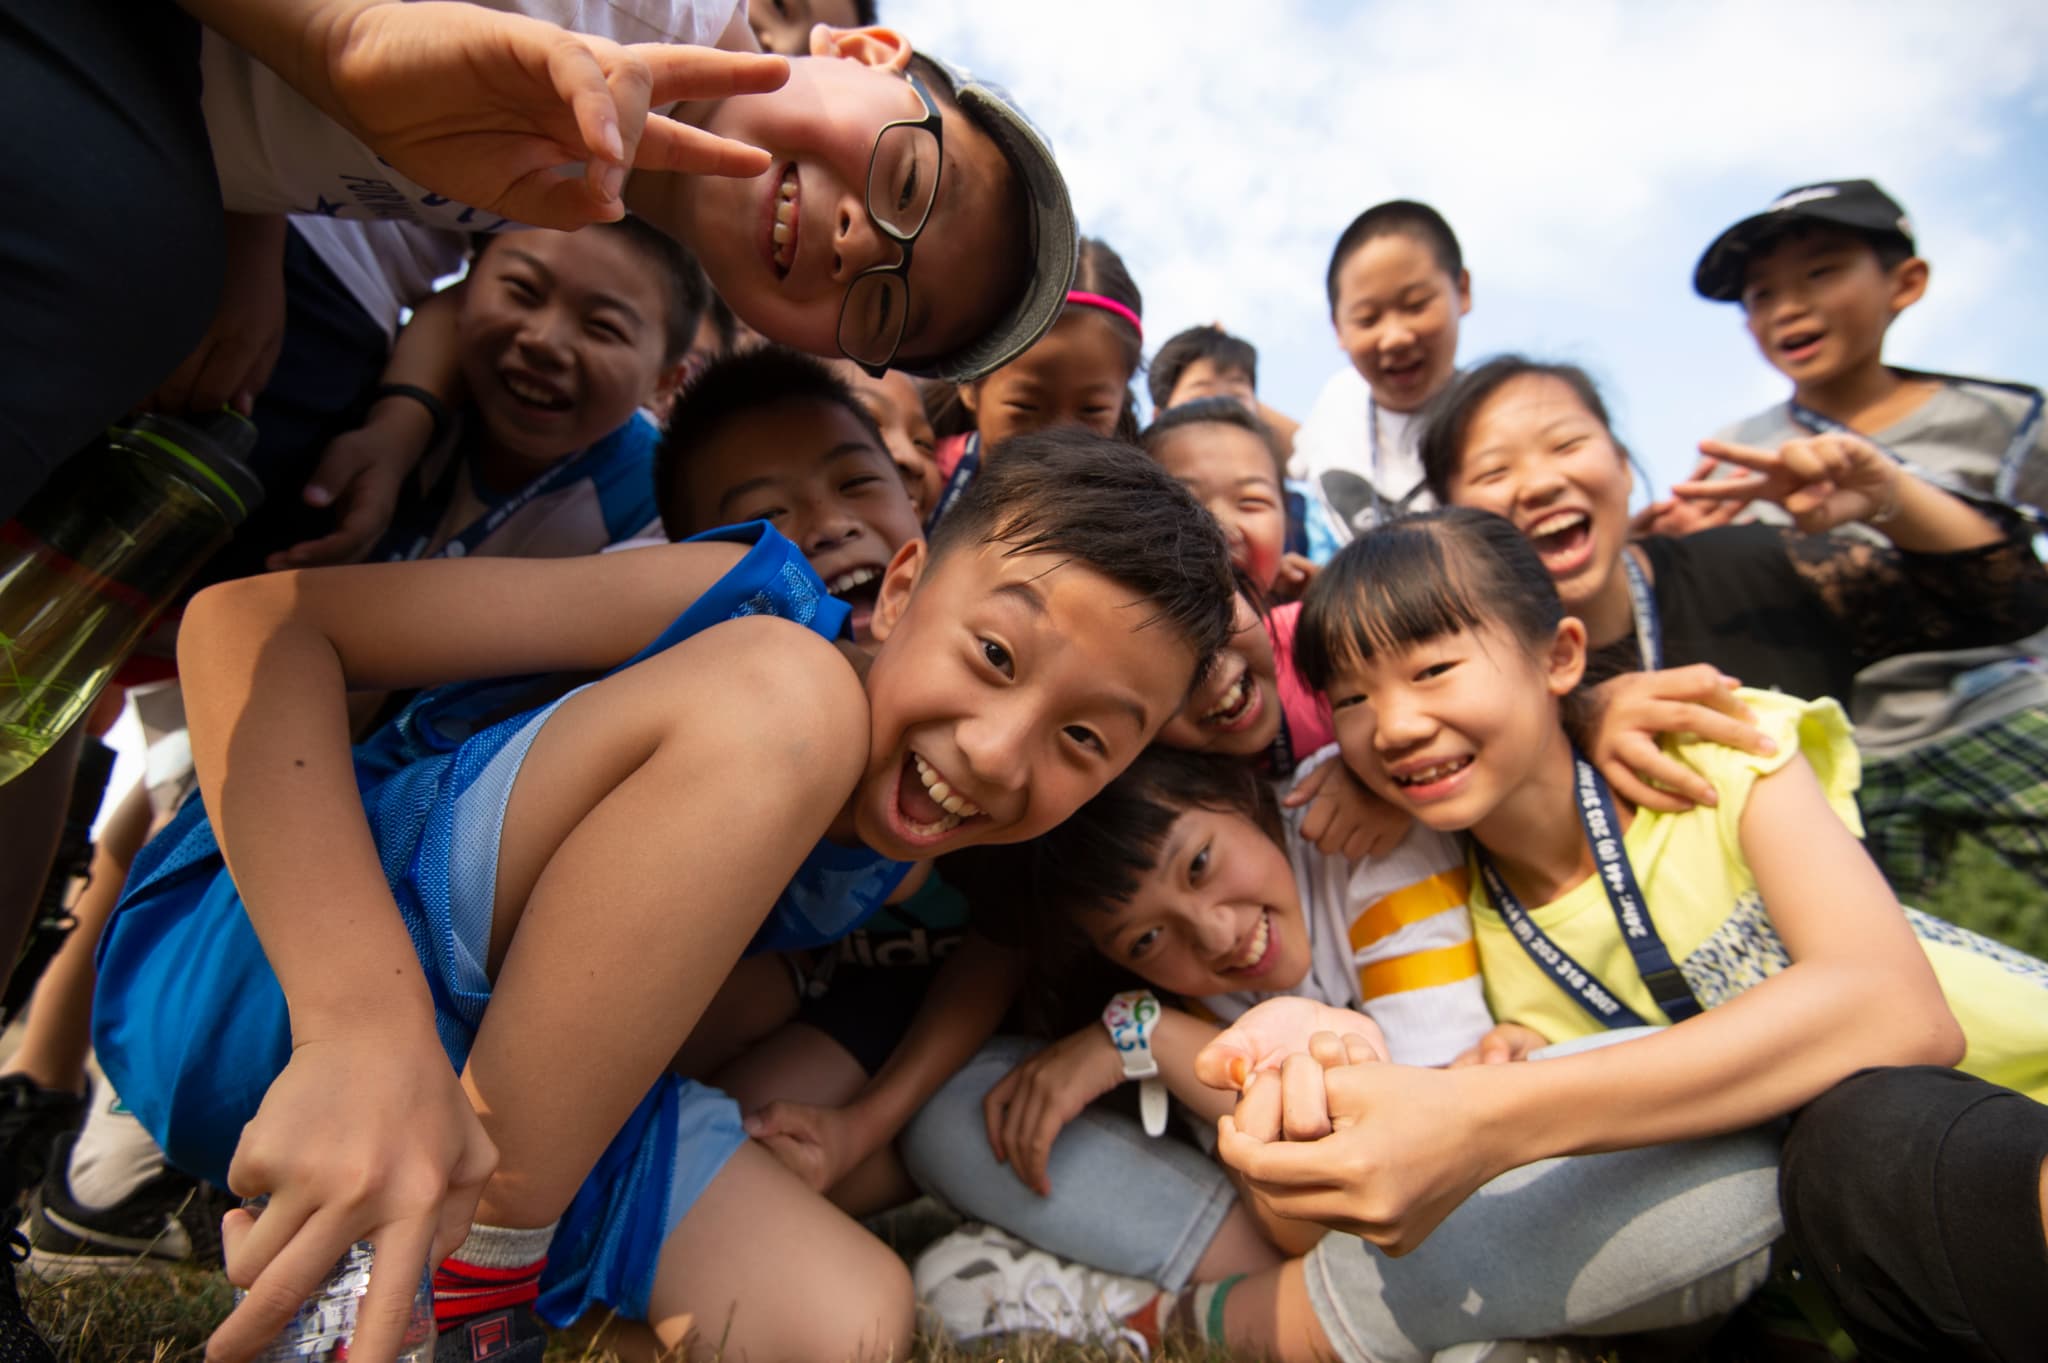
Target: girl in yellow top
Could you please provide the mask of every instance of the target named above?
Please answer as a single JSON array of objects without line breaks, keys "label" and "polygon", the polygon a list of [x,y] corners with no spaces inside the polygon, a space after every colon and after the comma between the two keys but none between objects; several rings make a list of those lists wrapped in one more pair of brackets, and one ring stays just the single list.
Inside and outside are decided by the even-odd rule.
[{"label": "girl in yellow top", "polygon": [[[1851,830],[1854,759],[1836,709],[1755,694],[1745,696],[1780,750],[1768,760],[1695,744],[1679,748],[1717,788],[1717,804],[1670,816],[1618,802],[1573,746],[1574,694],[1585,664],[1586,630],[1564,611],[1533,550],[1506,520],[1455,508],[1373,532],[1335,558],[1308,594],[1295,648],[1306,679],[1329,694],[1345,760],[1369,787],[1434,829],[1471,833],[1480,955],[1497,1027],[1487,1058],[1516,1059],[1545,1042],[1644,1023],[1677,1023],[1644,1037],[1531,1065],[1494,1064],[1439,1071],[1345,1061],[1364,1052],[1334,1036],[1287,1036],[1252,1013],[1205,1051],[1198,1068],[1221,1088],[1247,1067],[1255,1073],[1234,1117],[1223,1119],[1219,1153],[1277,1213],[1343,1228],[1396,1253],[1412,1248],[1489,1179],[1547,1157],[1636,1147],[1736,1130],[1792,1112],[1868,1066],[1954,1065],[2039,1094],[2048,1088],[2048,966],[1901,908]],[[1903,1166],[1893,1175],[1909,1185],[1927,1171]]]}]

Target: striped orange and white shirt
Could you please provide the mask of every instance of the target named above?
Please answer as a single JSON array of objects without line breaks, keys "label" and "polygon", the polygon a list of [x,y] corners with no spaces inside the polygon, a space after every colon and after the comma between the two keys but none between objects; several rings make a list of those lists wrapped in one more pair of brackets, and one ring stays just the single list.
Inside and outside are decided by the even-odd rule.
[{"label": "striped orange and white shirt", "polygon": [[[1485,1001],[1469,908],[1469,874],[1461,840],[1416,824],[1389,855],[1352,862],[1324,854],[1298,833],[1302,811],[1288,811],[1288,846],[1307,922],[1312,958],[1310,973],[1291,994],[1363,1011],[1382,1026],[1394,1061],[1419,1065],[1442,1065],[1476,1042],[1494,1023]],[[1273,994],[1249,991],[1203,998],[1207,1010],[1226,1023]],[[1337,755],[1333,744],[1305,761],[1296,776]]]}]

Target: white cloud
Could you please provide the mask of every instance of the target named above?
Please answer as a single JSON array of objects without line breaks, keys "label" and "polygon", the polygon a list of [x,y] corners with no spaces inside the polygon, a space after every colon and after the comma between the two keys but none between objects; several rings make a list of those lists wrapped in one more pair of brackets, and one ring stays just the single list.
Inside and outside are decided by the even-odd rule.
[{"label": "white cloud", "polygon": [[1049,0],[1007,5],[885,0],[884,17],[924,45],[1006,84],[1052,137],[1084,223],[1123,253],[1146,295],[1149,339],[1217,318],[1260,344],[1268,399],[1301,411],[1334,362],[1321,285],[1330,243],[1359,209],[1390,196],[1423,198],[1444,211],[1462,237],[1478,293],[1467,344],[1574,350],[1623,385],[1661,473],[1681,463],[1692,438],[1776,393],[1731,319],[1714,320],[1689,293],[1691,263],[1715,232],[1790,184],[1842,175],[1875,175],[1908,204],[1937,264],[1935,294],[1899,334],[1915,353],[1954,346],[1943,367],[2048,368],[2048,348],[2009,282],[2017,261],[2041,278],[2042,248],[2010,221],[1982,220],[1984,210],[2019,217],[2048,143],[2048,6],[1766,2],[1652,6],[1601,0],[1539,6],[1484,0],[1347,5]]}]

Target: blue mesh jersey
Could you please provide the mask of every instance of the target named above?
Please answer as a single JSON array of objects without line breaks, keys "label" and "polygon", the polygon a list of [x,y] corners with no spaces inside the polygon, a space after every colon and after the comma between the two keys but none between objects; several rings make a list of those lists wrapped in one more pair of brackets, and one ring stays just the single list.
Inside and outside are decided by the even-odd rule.
[{"label": "blue mesh jersey", "polygon": [[[126,890],[99,947],[93,1040],[114,1086],[179,1168],[222,1183],[238,1134],[289,1057],[290,1035],[284,999],[240,902],[200,803],[196,798],[138,855]],[[439,1036],[453,1066],[462,1067],[490,994],[483,961],[496,857],[461,856],[482,829],[492,848],[512,777],[545,712],[524,708],[503,718],[510,698],[532,693],[540,678],[444,687],[418,697],[394,723],[356,751],[357,779],[384,871],[435,998]],[[763,522],[698,537],[750,545],[746,556],[631,661],[638,661],[725,620],[760,614],[789,618],[830,639],[842,631],[850,609],[829,595],[796,548]],[[857,926],[884,901],[909,868],[864,848],[819,844],[767,915],[755,949],[823,945]]]}]

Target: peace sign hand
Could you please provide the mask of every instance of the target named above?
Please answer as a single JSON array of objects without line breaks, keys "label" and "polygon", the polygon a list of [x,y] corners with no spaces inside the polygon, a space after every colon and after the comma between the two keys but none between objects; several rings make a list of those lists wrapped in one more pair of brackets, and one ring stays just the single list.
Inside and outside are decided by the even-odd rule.
[{"label": "peace sign hand", "polygon": [[[773,90],[788,78],[784,58],[684,45],[618,43],[565,30],[544,21],[445,0],[373,5],[355,12],[344,26],[318,36],[324,52],[324,108],[397,171],[438,194],[531,225],[567,229],[624,216],[621,194],[627,168],[749,177],[768,168],[768,153],[647,111],[670,103]],[[583,178],[565,178],[557,168],[585,162]]]},{"label": "peace sign hand", "polygon": [[1848,433],[1829,433],[1785,441],[1775,452],[1716,440],[1701,441],[1703,455],[1753,471],[1745,476],[1679,483],[1671,490],[1679,497],[1707,500],[1768,499],[1783,507],[1802,531],[1819,534],[1854,521],[1885,521],[1898,509],[1904,468],[1868,441]]}]

